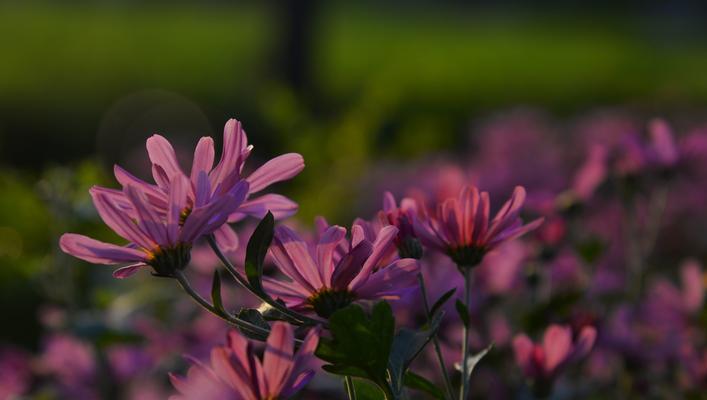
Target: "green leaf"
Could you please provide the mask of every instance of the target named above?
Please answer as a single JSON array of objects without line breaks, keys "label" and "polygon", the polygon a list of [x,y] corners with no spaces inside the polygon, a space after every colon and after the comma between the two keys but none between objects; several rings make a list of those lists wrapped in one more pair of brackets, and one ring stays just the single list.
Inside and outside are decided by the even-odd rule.
[{"label": "green leaf", "polygon": [[379,385],[386,380],[388,360],[394,336],[394,320],[391,308],[386,302],[380,302],[373,306],[370,318],[359,305],[351,305],[336,312],[329,318],[329,327],[332,338],[321,338],[315,354],[321,359],[332,364],[324,367],[328,371],[338,374],[349,374],[349,371],[355,371]]},{"label": "green leaf", "polygon": [[456,310],[461,320],[465,327],[469,327],[469,314],[467,306],[462,302],[458,299],[455,304]]},{"label": "green leaf", "polygon": [[394,338],[388,363],[388,366],[391,388],[395,394],[401,395],[404,384],[404,378],[407,370],[412,362],[420,353],[433,337],[439,326],[444,313],[437,313],[430,322],[428,330],[416,331],[404,328],[399,330]]},{"label": "green leaf", "polygon": [[335,365],[329,364],[322,366],[322,370],[323,369],[328,372],[336,375],[357,377],[368,379],[368,373],[360,368],[349,366]]},{"label": "green leaf", "polygon": [[354,378],[353,381],[354,385],[353,385],[357,400],[385,400],[385,396],[383,391],[378,387],[374,384],[368,381]]},{"label": "green leaf", "polygon": [[[255,309],[248,308],[244,308],[239,311],[237,316],[238,318],[264,329],[268,331],[270,330],[270,326],[259,311]],[[246,336],[252,339],[263,341],[267,339],[267,337],[259,332],[253,331],[246,328],[240,328],[240,331]]]},{"label": "green leaf", "polygon": [[437,400],[444,400],[445,396],[443,391],[433,383],[425,378],[412,372],[406,372],[405,379],[404,383],[406,387],[423,392]]},{"label": "green leaf", "polygon": [[266,255],[274,236],[274,218],[271,212],[269,211],[260,222],[249,239],[246,250],[245,267],[246,278],[254,290],[262,293],[262,282],[263,266]]},{"label": "green leaf", "polygon": [[215,270],[213,276],[211,292],[212,301],[214,306],[221,315],[226,315],[225,309],[223,305],[221,293],[221,280],[220,275],[218,270]]},{"label": "green leaf", "polygon": [[456,288],[453,288],[442,295],[433,305],[430,309],[430,313],[429,311],[430,316],[434,315],[451,297],[456,291]]},{"label": "green leaf", "polygon": [[[493,346],[493,343],[484,349],[477,353],[468,357],[466,361],[467,363],[467,375],[466,379],[468,380],[470,378],[471,374],[475,367],[478,363],[490,350]],[[458,363],[456,363],[455,366],[457,370],[461,371],[461,365]]]}]

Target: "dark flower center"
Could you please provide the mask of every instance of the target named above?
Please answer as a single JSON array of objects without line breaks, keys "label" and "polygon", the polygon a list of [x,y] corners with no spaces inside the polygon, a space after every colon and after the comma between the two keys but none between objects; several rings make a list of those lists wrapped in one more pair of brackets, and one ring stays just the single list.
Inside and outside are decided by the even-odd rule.
[{"label": "dark flower center", "polygon": [[465,268],[472,268],[481,263],[486,252],[486,248],[475,246],[461,246],[463,247],[449,248],[447,252],[448,254],[460,269]]},{"label": "dark flower center", "polygon": [[180,243],[173,247],[160,247],[150,253],[148,264],[153,268],[156,276],[174,277],[175,271],[184,269],[190,261],[190,256],[191,245],[182,243]]},{"label": "dark flower center", "polygon": [[334,312],[351,304],[355,299],[355,295],[347,290],[338,290],[325,288],[319,291],[307,299],[308,304],[313,308],[316,314],[324,318],[329,318]]}]

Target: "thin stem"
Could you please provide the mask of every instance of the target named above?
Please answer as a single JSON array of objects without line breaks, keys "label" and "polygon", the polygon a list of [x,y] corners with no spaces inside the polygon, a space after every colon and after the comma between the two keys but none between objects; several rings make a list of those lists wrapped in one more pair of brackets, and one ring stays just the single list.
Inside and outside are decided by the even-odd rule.
[{"label": "thin stem", "polygon": [[351,376],[346,375],[344,379],[347,395],[349,400],[356,400],[357,398],[354,385],[353,380]]},{"label": "thin stem", "polygon": [[[439,362],[444,384],[447,394],[447,398],[451,400],[454,396],[453,388],[446,364],[442,354],[439,339],[436,330],[432,336],[433,344],[438,362]],[[423,277],[421,273],[417,275],[419,283],[427,321],[429,324],[431,319],[430,311],[426,289]]]},{"label": "thin stem", "polygon": [[182,271],[176,271],[175,276],[177,280],[186,293],[201,306],[213,314],[238,327],[267,337],[270,334],[268,330],[229,314],[225,312],[220,311],[201,296],[190,284]]},{"label": "thin stem", "polygon": [[305,323],[310,324],[317,324],[325,326],[327,322],[305,316],[289,309],[270,297],[254,289],[250,284],[240,273],[220,249],[213,236],[209,235],[207,238],[209,245],[227,270],[239,284],[249,291],[255,296],[273,308],[292,319],[300,325]]},{"label": "thin stem", "polygon": [[[469,329],[468,325],[463,323],[461,358],[461,372],[462,374],[459,395],[459,400],[464,400],[467,398],[468,388],[468,366],[467,364],[468,352]],[[471,274],[471,267],[463,267],[464,281],[464,303],[468,313],[469,308],[470,298]]]}]

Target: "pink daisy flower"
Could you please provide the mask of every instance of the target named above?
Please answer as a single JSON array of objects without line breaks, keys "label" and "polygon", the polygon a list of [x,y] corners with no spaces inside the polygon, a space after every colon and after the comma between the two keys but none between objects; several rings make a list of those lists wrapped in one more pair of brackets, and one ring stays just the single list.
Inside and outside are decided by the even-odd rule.
[{"label": "pink daisy flower", "polygon": [[549,381],[569,362],[585,357],[592,350],[597,334],[595,327],[585,326],[573,341],[571,328],[567,326],[552,325],[544,332],[542,343],[534,344],[530,338],[524,334],[517,335],[513,340],[513,346],[516,362],[521,368],[525,376],[529,378]]},{"label": "pink daisy flower", "polygon": [[[248,142],[247,136],[239,121],[230,118],[224,126],[223,149],[219,162],[214,167],[215,155],[214,140],[210,137],[201,137],[195,149],[191,171],[187,175],[180,167],[174,149],[168,140],[160,135],[152,135],[145,143],[152,166],[152,173],[157,186],[143,181],[116,165],[114,169],[115,177],[121,185],[133,185],[142,188],[151,204],[162,212],[166,212],[169,187],[168,177],[178,175],[186,177],[191,183],[187,191],[186,216],[192,208],[216,201],[222,196],[232,191],[243,179],[249,184],[246,199],[228,218],[228,222],[235,222],[247,216],[261,218],[270,210],[277,220],[296,214],[298,207],[295,202],[279,194],[268,194],[251,197],[274,183],[289,179],[301,172],[304,167],[304,161],[301,155],[294,153],[284,154],[270,160],[246,177],[242,176],[243,167],[253,148]],[[214,227],[216,239],[225,249],[233,249],[238,246],[238,238],[229,226],[224,225]]]},{"label": "pink daisy flower", "polygon": [[102,242],[79,234],[67,233],[60,238],[60,247],[64,252],[91,263],[110,265],[128,263],[135,263],[114,271],[115,278],[124,278],[134,274],[139,268],[150,265],[158,276],[174,276],[175,271],[183,269],[189,262],[192,244],[198,238],[224,224],[229,217],[243,203],[248,191],[248,184],[242,181],[232,187],[230,191],[224,193],[216,200],[202,204],[198,203],[187,214],[189,182],[183,175],[174,175],[166,187],[168,194],[166,198],[166,211],[156,209],[144,187],[126,184],[122,192],[93,187],[91,191],[94,204],[102,220],[121,237],[129,241],[129,245],[123,246]]},{"label": "pink daisy flower", "polygon": [[170,373],[170,380],[180,394],[171,397],[170,400],[193,400],[202,399],[225,400],[263,400],[288,398],[304,387],[314,375],[314,371],[308,367],[314,358],[313,354],[318,344],[318,329],[313,329],[309,331],[298,351],[294,352],[294,333],[292,325],[282,322],[275,322],[267,341],[262,361],[256,356],[252,343],[235,331],[229,331],[226,345],[214,348],[211,353],[210,366],[195,360],[184,378]]},{"label": "pink daisy flower", "polygon": [[413,222],[419,213],[419,209],[416,201],[411,198],[403,198],[399,206],[394,196],[389,192],[384,193],[383,210],[379,212],[379,218],[384,225],[391,225],[397,227],[399,232],[395,239],[395,243],[401,257],[408,257],[418,259],[422,258],[422,247],[414,231]]},{"label": "pink daisy flower", "polygon": [[414,219],[414,231],[425,245],[445,253],[451,257],[459,267],[472,267],[478,265],[486,253],[503,243],[516,238],[536,228],[542,223],[543,219],[537,219],[528,224],[524,225],[519,215],[525,201],[526,193],[524,188],[520,186],[516,187],[511,197],[501,208],[492,220],[490,220],[490,204],[488,192],[479,192],[477,188],[472,186],[465,186],[457,197],[449,198],[440,204],[432,215],[427,214],[423,208],[421,217]]},{"label": "pink daisy flower", "polygon": [[416,273],[419,265],[415,259],[407,258],[390,261],[390,250],[394,248],[394,241],[399,229],[393,226],[386,226],[377,233],[366,230],[363,224],[354,224],[351,230],[352,236],[350,241],[346,239],[346,229],[339,226],[320,227],[319,239],[315,245],[311,246],[290,229],[283,226],[276,227],[274,240],[270,252],[276,265],[283,274],[290,278],[291,282],[264,277],[264,286],[273,297],[284,301],[289,308],[304,312],[314,312],[321,317],[328,318],[333,312],[358,300],[372,300],[381,299],[396,300],[409,291],[417,288]]}]

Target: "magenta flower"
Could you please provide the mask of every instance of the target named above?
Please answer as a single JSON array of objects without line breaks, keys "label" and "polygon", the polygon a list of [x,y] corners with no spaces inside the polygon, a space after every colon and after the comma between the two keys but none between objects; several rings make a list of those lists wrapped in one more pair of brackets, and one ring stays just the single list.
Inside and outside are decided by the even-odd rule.
[{"label": "magenta flower", "polygon": [[171,382],[180,394],[171,397],[172,400],[193,400],[202,399],[225,400],[264,400],[288,398],[305,386],[314,375],[314,371],[308,367],[314,358],[313,354],[318,344],[318,330],[314,329],[309,331],[298,351],[294,352],[294,331],[291,325],[283,322],[275,322],[267,341],[262,361],[256,357],[253,344],[235,331],[229,331],[226,345],[214,348],[211,353],[210,366],[195,360],[184,378],[170,373]]},{"label": "magenta flower", "polygon": [[379,219],[385,224],[397,227],[399,231],[395,239],[395,244],[402,258],[408,257],[418,259],[422,258],[422,248],[418,239],[414,232],[413,223],[419,212],[417,202],[411,198],[403,198],[399,207],[394,196],[389,192],[384,193],[383,209],[379,214]]},{"label": "magenta flower", "polygon": [[542,343],[534,344],[530,338],[524,334],[517,335],[513,340],[513,346],[516,362],[521,368],[526,377],[543,381],[551,381],[566,364],[584,357],[592,350],[596,337],[596,328],[586,325],[579,333],[577,337],[573,342],[571,327],[566,326],[552,325],[544,332]]},{"label": "magenta flower", "polygon": [[516,187],[511,197],[501,208],[493,219],[489,221],[490,213],[489,197],[487,192],[479,192],[477,188],[472,186],[465,186],[457,197],[449,198],[439,204],[434,215],[428,215],[423,211],[423,217],[415,218],[414,227],[415,232],[425,245],[445,253],[453,259],[458,266],[470,267],[478,265],[486,253],[503,243],[518,237],[536,228],[542,223],[543,219],[539,218],[528,224],[524,225],[519,215],[527,194],[522,186]]},{"label": "magenta flower", "polygon": [[[186,174],[179,165],[175,151],[169,141],[160,135],[154,135],[147,140],[146,146],[152,165],[153,178],[158,185],[152,185],[133,176],[118,166],[114,168],[116,179],[123,185],[135,185],[142,188],[151,204],[166,212],[169,183],[168,177],[179,175],[188,178],[191,183],[187,191],[187,211],[194,207],[199,207],[217,200],[222,196],[232,191],[243,179],[249,184],[246,199],[229,217],[228,222],[235,222],[249,215],[261,218],[270,210],[277,219],[285,218],[295,214],[298,208],[296,203],[282,195],[268,194],[252,198],[250,196],[263,190],[274,183],[292,178],[304,168],[304,160],[300,154],[290,153],[279,156],[267,162],[244,179],[242,173],[246,161],[254,147],[248,144],[248,139],[239,121],[231,118],[225,125],[223,139],[224,147],[219,163],[214,167],[215,154],[214,143],[212,137],[202,137],[197,144],[190,173]],[[238,238],[228,225],[214,226],[216,239],[222,247],[233,249],[238,246]]]},{"label": "magenta flower", "polygon": [[346,239],[346,228],[334,225],[322,230],[316,245],[311,247],[292,230],[283,226],[276,228],[274,242],[269,251],[278,269],[292,281],[288,282],[265,277],[264,286],[271,295],[284,301],[288,307],[298,311],[312,311],[326,319],[334,312],[357,300],[370,300],[381,299],[396,300],[416,287],[416,273],[419,265],[415,259],[406,258],[390,261],[390,254],[398,229],[393,226],[383,227],[373,239],[371,231],[367,233],[362,224],[355,224],[352,228],[352,238],[350,242]]},{"label": "magenta flower", "polygon": [[242,181],[235,185],[216,200],[202,204],[198,202],[192,209],[188,208],[188,192],[190,185],[186,177],[176,174],[165,187],[168,191],[166,211],[155,208],[144,185],[137,186],[127,183],[122,192],[114,190],[95,187],[90,190],[94,204],[104,222],[119,235],[131,243],[125,246],[106,243],[81,235],[70,233],[62,235],[59,245],[63,251],[83,260],[93,263],[110,265],[128,263],[135,263],[114,271],[115,278],[124,278],[130,276],[140,268],[148,265],[152,267],[157,275],[173,276],[176,270],[183,269],[189,262],[192,244],[198,238],[224,224],[229,217],[242,203],[248,191],[248,184]]}]

